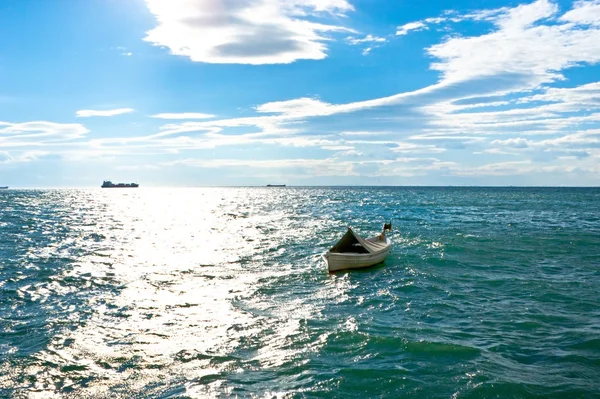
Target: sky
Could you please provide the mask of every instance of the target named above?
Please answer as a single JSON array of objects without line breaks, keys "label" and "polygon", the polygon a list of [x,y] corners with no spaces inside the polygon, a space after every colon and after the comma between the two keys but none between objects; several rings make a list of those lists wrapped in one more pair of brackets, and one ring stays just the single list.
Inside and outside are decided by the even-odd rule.
[{"label": "sky", "polygon": [[475,1],[351,0],[8,0],[0,2],[0,187],[99,187],[103,180],[140,183],[141,187],[163,186],[314,185],[450,185],[600,186],[600,0]]}]

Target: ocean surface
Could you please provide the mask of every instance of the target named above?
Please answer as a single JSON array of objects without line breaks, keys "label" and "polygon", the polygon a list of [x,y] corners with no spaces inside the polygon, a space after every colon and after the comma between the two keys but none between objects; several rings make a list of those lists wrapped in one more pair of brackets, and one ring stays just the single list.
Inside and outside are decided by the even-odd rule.
[{"label": "ocean surface", "polygon": [[[600,188],[287,188],[223,188],[88,190],[0,190],[0,397],[14,398],[484,398],[600,398]],[[367,270],[329,274],[321,256],[351,225],[365,237],[378,232],[388,219],[393,222],[393,250],[385,264]]]}]

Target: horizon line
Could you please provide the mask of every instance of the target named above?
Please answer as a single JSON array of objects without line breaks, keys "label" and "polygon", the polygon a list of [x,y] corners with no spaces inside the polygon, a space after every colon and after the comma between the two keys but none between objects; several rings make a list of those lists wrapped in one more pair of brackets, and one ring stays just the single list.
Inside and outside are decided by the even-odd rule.
[{"label": "horizon line", "polygon": [[[581,186],[581,185],[481,185],[359,185],[287,185],[279,186],[257,185],[178,185],[170,186],[162,185],[142,186],[141,183],[139,187],[124,187],[122,188],[138,189],[153,188],[151,189],[165,188],[176,189],[185,188],[270,188],[274,189],[299,188],[600,188],[600,185]],[[7,186],[8,188],[3,190],[47,190],[70,189],[103,189],[99,186],[58,186],[54,187],[16,186],[18,187]]]}]

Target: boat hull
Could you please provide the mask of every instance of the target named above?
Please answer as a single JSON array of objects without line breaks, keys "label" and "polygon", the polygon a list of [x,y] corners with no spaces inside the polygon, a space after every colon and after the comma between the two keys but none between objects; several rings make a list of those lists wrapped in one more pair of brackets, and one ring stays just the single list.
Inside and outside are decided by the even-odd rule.
[{"label": "boat hull", "polygon": [[367,268],[378,264],[384,262],[391,250],[391,243],[387,238],[388,244],[385,250],[375,253],[337,253],[327,252],[324,256],[327,263],[329,272],[334,272],[344,270]]}]

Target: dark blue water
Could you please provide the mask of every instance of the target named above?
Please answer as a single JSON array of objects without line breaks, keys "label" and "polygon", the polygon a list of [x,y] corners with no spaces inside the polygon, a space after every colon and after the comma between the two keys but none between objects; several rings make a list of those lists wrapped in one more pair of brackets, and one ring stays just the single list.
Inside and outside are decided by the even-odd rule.
[{"label": "dark blue water", "polygon": [[[0,192],[0,397],[135,398],[274,397],[389,398],[600,398],[600,189],[534,188],[200,188],[194,189],[68,190],[9,190]],[[386,219],[394,222],[393,251],[383,266],[350,273],[328,274],[321,256],[351,225],[364,236],[378,232]]]}]

